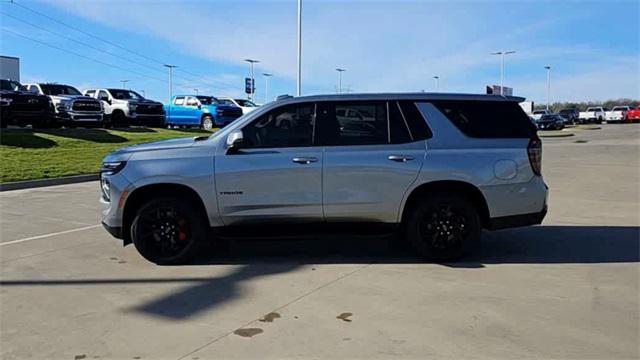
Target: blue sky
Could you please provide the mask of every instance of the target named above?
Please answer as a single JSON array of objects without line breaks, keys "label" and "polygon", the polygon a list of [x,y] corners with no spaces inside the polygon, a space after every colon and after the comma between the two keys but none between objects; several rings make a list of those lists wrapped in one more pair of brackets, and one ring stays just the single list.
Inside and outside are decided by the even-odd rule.
[{"label": "blue sky", "polygon": [[[552,100],[600,100],[623,97],[640,98],[640,77],[639,1],[585,1],[337,1],[303,0],[303,94],[335,93],[337,85],[336,67],[346,68],[342,87],[354,92],[435,90],[433,75],[440,76],[440,90],[450,92],[483,92],[486,85],[499,83],[499,58],[488,53],[502,49],[517,50],[506,59],[505,85],[514,87],[514,94],[539,102],[546,100],[546,65],[552,66]],[[148,97],[164,101],[168,95],[167,71],[160,63],[179,64],[174,81],[174,93],[192,93],[195,87],[203,94],[243,96],[243,78],[249,73],[245,58],[259,59],[255,74],[273,73],[269,86],[270,96],[295,93],[296,35],[296,1],[179,1],[15,0],[16,2],[118,45],[102,42],[8,2],[0,4],[1,41],[0,54],[21,57],[22,82],[48,81],[72,84],[78,88],[119,86],[122,79],[130,80],[127,86],[135,90],[145,90]],[[264,101],[264,78],[256,75],[257,101]],[[74,55],[19,37],[15,32],[83,56]],[[68,38],[92,45],[83,46]],[[48,31],[65,35],[66,39]]]}]

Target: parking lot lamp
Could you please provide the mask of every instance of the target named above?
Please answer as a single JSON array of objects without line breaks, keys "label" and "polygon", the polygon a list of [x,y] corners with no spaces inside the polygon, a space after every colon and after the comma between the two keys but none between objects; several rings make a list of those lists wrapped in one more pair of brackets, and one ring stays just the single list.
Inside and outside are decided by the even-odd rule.
[{"label": "parking lot lamp", "polygon": [[516,52],[517,51],[498,51],[490,54],[495,55],[500,55],[501,57],[501,67],[500,88],[500,94],[503,95],[504,93],[504,56],[508,54],[512,54]]},{"label": "parking lot lamp", "polygon": [[142,94],[145,99],[146,97],[146,91],[144,89],[140,89],[140,91]]},{"label": "parking lot lamp", "polygon": [[297,75],[296,92],[296,96],[301,96],[301,50],[302,42],[301,33],[302,27],[302,0],[298,0],[297,3]]},{"label": "parking lot lamp", "polygon": [[547,70],[547,102],[546,109],[549,110],[550,102],[550,73],[551,67],[547,65],[543,67]]},{"label": "parking lot lamp", "polygon": [[120,80],[120,81],[122,84],[122,89],[126,89],[126,83],[130,81],[131,80]]},{"label": "parking lot lamp", "polygon": [[342,93],[342,73],[347,69],[339,68],[334,69],[338,72],[339,76],[339,83],[338,92],[339,94]]},{"label": "parking lot lamp", "polygon": [[265,78],[265,104],[269,102],[268,91],[268,83],[269,77],[271,77],[274,75],[270,73],[264,73],[262,74]]},{"label": "parking lot lamp", "polygon": [[193,89],[197,97],[198,94],[199,96],[199,89],[197,88],[195,88]]},{"label": "parking lot lamp", "polygon": [[[163,65],[169,69],[169,97],[168,104],[171,104],[172,98],[172,77],[173,69],[177,67],[176,65],[166,64]],[[170,117],[171,106],[168,106],[168,112],[167,117]]]},{"label": "parking lot lamp", "polygon": [[251,87],[250,92],[247,97],[251,100],[253,99],[253,95],[255,90],[254,69],[254,63],[259,63],[260,61],[259,60],[249,59],[245,59],[243,60],[250,63],[250,69]]},{"label": "parking lot lamp", "polygon": [[439,78],[440,80],[439,76],[433,76],[433,77],[435,80],[435,84],[436,92],[439,92]]}]

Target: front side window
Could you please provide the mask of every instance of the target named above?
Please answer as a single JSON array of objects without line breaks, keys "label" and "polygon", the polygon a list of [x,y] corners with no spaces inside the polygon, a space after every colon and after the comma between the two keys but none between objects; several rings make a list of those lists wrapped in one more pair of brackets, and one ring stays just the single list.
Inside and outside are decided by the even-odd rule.
[{"label": "front side window", "polygon": [[187,102],[187,106],[197,106],[198,104],[198,102],[196,98],[194,97],[188,97]]},{"label": "front side window", "polygon": [[235,99],[239,106],[246,107],[256,107],[256,106],[252,101],[243,99]]},{"label": "front side window", "polygon": [[184,97],[180,96],[179,96],[174,99],[174,104],[177,105],[183,105],[184,103]]},{"label": "front side window", "polygon": [[359,102],[328,102],[319,104],[318,119],[321,130],[323,144],[336,146],[343,145],[362,145],[385,144],[389,144],[389,131],[387,117],[387,102],[379,102],[361,101]]},{"label": "front side window", "polygon": [[298,147],[305,147],[313,145],[313,140],[315,113],[315,105],[311,103],[307,104],[296,104],[281,107],[261,116],[242,129],[245,146],[244,144],[243,148],[275,148]]},{"label": "front side window", "polygon": [[94,97],[95,93],[95,90],[88,90],[90,91],[86,91],[86,96],[93,97]]},{"label": "front side window", "polygon": [[98,94],[98,98],[99,100],[108,101],[109,99],[109,97],[106,91],[101,90]]}]

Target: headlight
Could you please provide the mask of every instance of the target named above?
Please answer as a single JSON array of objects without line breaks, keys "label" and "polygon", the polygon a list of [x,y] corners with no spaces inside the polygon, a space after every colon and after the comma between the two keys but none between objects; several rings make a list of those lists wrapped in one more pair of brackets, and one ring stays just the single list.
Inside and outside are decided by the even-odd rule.
[{"label": "headlight", "polygon": [[135,104],[130,103],[129,102],[128,107],[130,111],[135,111],[137,107],[137,105]]},{"label": "headlight", "polygon": [[71,110],[71,102],[67,101],[61,101],[57,106],[57,110],[67,111]]},{"label": "headlight", "polygon": [[7,98],[0,98],[0,105],[3,106],[7,106],[11,104],[9,103],[11,103],[13,99]]},{"label": "headlight", "polygon": [[118,162],[104,162],[100,170],[101,175],[114,175],[116,174],[124,168],[126,164],[126,161],[120,161]]},{"label": "headlight", "polygon": [[222,115],[224,111],[223,109],[216,109],[216,112],[218,115]]}]

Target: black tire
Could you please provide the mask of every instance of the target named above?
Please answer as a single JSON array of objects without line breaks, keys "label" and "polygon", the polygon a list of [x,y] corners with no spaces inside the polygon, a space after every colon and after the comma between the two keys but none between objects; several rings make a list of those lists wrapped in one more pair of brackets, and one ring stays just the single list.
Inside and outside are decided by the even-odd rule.
[{"label": "black tire", "polygon": [[200,128],[204,130],[208,130],[209,131],[213,129],[215,125],[214,122],[213,117],[209,115],[206,115],[202,117],[201,124]]},{"label": "black tire", "polygon": [[114,127],[129,127],[125,114],[121,111],[117,110],[118,111],[114,111],[111,115],[111,123],[112,123]]},{"label": "black tire", "polygon": [[131,238],[138,252],[149,261],[161,265],[168,265],[187,264],[192,260],[208,236],[208,228],[205,216],[197,211],[200,207],[191,201],[175,197],[160,197],[149,201],[141,206],[138,210],[131,226]]},{"label": "black tire", "polygon": [[458,259],[478,247],[482,228],[480,218],[474,205],[467,199],[452,193],[444,193],[427,195],[411,208],[406,220],[406,233],[407,239],[418,255],[428,260],[441,261],[449,261]]}]

